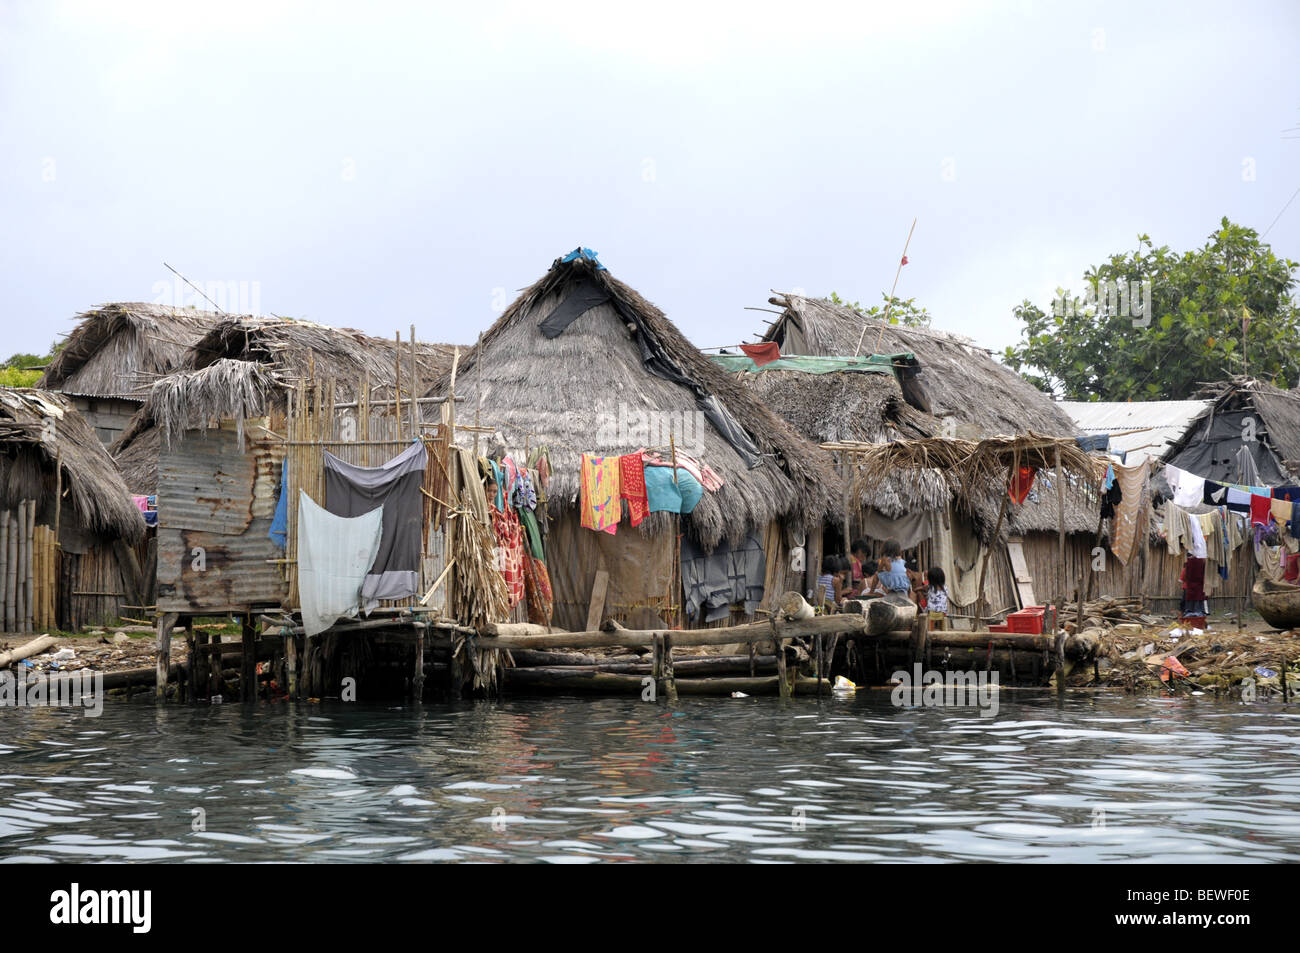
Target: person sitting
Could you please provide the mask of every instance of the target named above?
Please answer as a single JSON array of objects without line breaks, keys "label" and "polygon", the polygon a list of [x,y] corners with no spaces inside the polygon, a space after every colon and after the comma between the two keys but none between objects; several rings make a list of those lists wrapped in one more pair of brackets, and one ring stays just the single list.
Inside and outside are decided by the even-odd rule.
[{"label": "person sitting", "polygon": [[836,586],[838,570],[838,558],[832,554],[827,554],[822,557],[821,573],[818,577],[813,595],[814,607],[825,610],[836,603]]},{"label": "person sitting", "polygon": [[931,566],[927,573],[926,601],[929,617],[929,626],[931,630],[946,630],[949,605],[945,574],[942,568],[937,566]]},{"label": "person sitting", "polygon": [[886,594],[899,594],[912,598],[912,586],[901,552],[901,547],[897,539],[891,538],[884,541],[883,550],[882,568],[877,574],[879,584]]},{"label": "person sitting", "polygon": [[854,540],[851,545],[851,554],[850,593],[851,597],[858,597],[866,591],[866,582],[868,577],[867,568],[869,561],[869,546],[865,539],[859,538]]}]

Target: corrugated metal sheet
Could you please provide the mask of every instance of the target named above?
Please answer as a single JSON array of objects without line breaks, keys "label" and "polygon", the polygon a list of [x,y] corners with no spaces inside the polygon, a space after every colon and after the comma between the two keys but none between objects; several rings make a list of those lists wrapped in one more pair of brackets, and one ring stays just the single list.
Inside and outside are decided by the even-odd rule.
[{"label": "corrugated metal sheet", "polygon": [[[273,545],[268,536],[284,448],[275,442],[248,440],[246,452],[240,453],[237,433],[225,428],[190,432],[173,448],[162,453],[159,464],[159,518],[157,578],[157,604],[160,612],[233,612],[256,606],[279,605],[287,595],[281,565],[270,561],[284,558],[284,552]],[[194,568],[194,549],[204,550],[204,569]]]},{"label": "corrugated metal sheet", "polygon": [[1183,400],[1185,401],[1106,402],[1062,401],[1059,405],[1076,423],[1087,434],[1115,433],[1130,430],[1142,431],[1111,438],[1111,452],[1128,454],[1127,464],[1139,463],[1145,456],[1160,457],[1173,442],[1183,435],[1192,421],[1212,403],[1204,400]]},{"label": "corrugated metal sheet", "polygon": [[172,529],[195,530],[228,535],[238,535],[246,530],[253,518],[252,509],[255,472],[253,455],[240,453],[236,433],[215,429],[204,431],[189,431],[173,447],[160,450],[158,489],[159,526]]}]

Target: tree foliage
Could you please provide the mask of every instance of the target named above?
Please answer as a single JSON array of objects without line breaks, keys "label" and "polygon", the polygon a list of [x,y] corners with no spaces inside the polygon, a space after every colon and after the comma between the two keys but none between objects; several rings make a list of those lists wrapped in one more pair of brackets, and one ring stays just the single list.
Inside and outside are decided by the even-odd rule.
[{"label": "tree foliage", "polygon": [[885,312],[888,307],[888,320],[890,324],[918,327],[930,327],[931,316],[924,308],[916,305],[914,298],[902,299],[894,296],[892,307],[890,306],[891,296],[882,292],[883,304],[865,308],[857,301],[850,302],[840,298],[836,292],[832,291],[829,300],[836,304],[848,307],[859,313],[878,319],[885,319]]},{"label": "tree foliage", "polygon": [[62,347],[62,343],[52,346],[50,353],[44,356],[25,353],[15,353],[0,365],[0,387],[32,387],[41,376],[42,370]]},{"label": "tree foliage", "polygon": [[1041,389],[1075,400],[1153,400],[1190,398],[1202,384],[1245,373],[1287,389],[1300,381],[1300,311],[1292,297],[1298,263],[1275,255],[1253,230],[1223,219],[1204,247],[1179,254],[1141,234],[1136,251],[1116,254],[1085,272],[1085,290],[1078,297],[1060,289],[1048,312],[1026,299],[1012,311],[1023,324],[1021,344],[1006,349],[1005,362]]}]

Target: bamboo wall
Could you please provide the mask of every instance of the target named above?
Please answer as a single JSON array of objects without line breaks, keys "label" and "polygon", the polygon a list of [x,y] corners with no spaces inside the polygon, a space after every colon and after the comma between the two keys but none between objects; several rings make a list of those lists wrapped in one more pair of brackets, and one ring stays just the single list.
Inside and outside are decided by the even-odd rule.
[{"label": "bamboo wall", "polygon": [[55,628],[58,562],[54,534],[49,526],[36,524],[36,500],[21,501],[16,508],[0,512],[0,608],[5,632],[20,633],[43,632]]}]

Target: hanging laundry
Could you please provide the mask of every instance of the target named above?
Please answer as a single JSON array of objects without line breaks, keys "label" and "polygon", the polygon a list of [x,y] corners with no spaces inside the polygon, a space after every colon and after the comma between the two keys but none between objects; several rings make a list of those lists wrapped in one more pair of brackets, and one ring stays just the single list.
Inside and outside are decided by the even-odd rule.
[{"label": "hanging laundry", "polygon": [[1251,509],[1251,495],[1247,490],[1229,485],[1226,489],[1226,506],[1231,512],[1250,513]]},{"label": "hanging laundry", "polygon": [[495,552],[497,567],[506,583],[511,609],[525,597],[524,561],[525,557],[522,528],[519,519],[510,507],[503,510],[492,507],[491,516],[496,542]]},{"label": "hanging laundry", "polygon": [[[685,468],[701,485],[707,492],[716,492],[724,486],[724,481],[712,468],[679,451],[676,454],[676,465]],[[643,458],[645,466],[661,466],[668,467],[672,465],[671,454],[665,454],[643,451]]]},{"label": "hanging laundry", "polygon": [[741,344],[740,348],[743,353],[750,357],[756,367],[761,367],[781,358],[778,342],[771,341],[758,344]]},{"label": "hanging laundry", "polygon": [[690,514],[703,496],[704,490],[701,484],[684,468],[677,468],[677,482],[673,482],[673,470],[669,467],[647,466],[644,470],[649,512],[661,511]]},{"label": "hanging laundry", "polygon": [[584,528],[615,534],[621,517],[620,474],[619,457],[613,456],[599,457],[583,453],[581,461],[581,495],[580,502],[581,524]]},{"label": "hanging laundry", "polygon": [[1021,466],[1011,480],[1009,491],[1011,500],[1018,505],[1024,503],[1033,485],[1036,472],[1036,468],[1027,466]]},{"label": "hanging laundry", "polygon": [[356,517],[382,507],[384,512],[384,531],[380,551],[362,587],[363,604],[367,614],[383,600],[403,599],[418,594],[421,556],[423,545],[423,500],[421,492],[428,456],[423,442],[416,443],[378,467],[363,467],[345,462],[327,451],[323,451],[326,509],[338,517]]},{"label": "hanging laundry", "polygon": [[1170,501],[1165,503],[1164,510],[1164,531],[1166,543],[1169,553],[1174,556],[1181,555],[1185,549],[1190,549],[1193,538],[1188,513],[1180,507]]},{"label": "hanging laundry", "polygon": [[524,567],[525,573],[525,587],[529,622],[539,625],[550,626],[553,615],[554,597],[547,566],[542,560],[525,555]]},{"label": "hanging laundry", "polygon": [[511,500],[511,504],[520,510],[527,509],[532,510],[536,508],[538,498],[535,486],[530,471],[523,469],[518,471],[515,481]]},{"label": "hanging laundry", "polygon": [[1252,492],[1250,499],[1250,511],[1252,523],[1265,525],[1269,522],[1271,507],[1271,496],[1257,494]]},{"label": "hanging laundry", "polygon": [[1165,469],[1166,480],[1173,492],[1173,502],[1182,507],[1189,507],[1202,503],[1205,487],[1205,479],[1168,464]]},{"label": "hanging laundry", "polygon": [[766,561],[761,543],[754,534],[747,535],[735,548],[723,539],[711,553],[705,553],[687,533],[681,543],[681,572],[687,618],[696,619],[703,611],[703,621],[712,622],[727,618],[732,604],[743,604],[746,615],[753,615],[764,594]]},{"label": "hanging laundry", "polygon": [[619,458],[620,472],[620,496],[627,501],[631,526],[638,526],[650,512],[645,480],[643,459],[640,453],[626,454]]},{"label": "hanging laundry", "polygon": [[1145,498],[1144,493],[1150,462],[1148,457],[1140,465],[1130,468],[1116,467],[1116,483],[1121,488],[1123,499],[1115,509],[1111,542],[1112,553],[1126,566],[1132,558],[1137,538],[1138,517],[1145,512],[1143,505]]},{"label": "hanging laundry", "polygon": [[362,597],[363,583],[379,552],[383,534],[384,506],[352,518],[340,517],[317,505],[305,491],[300,490],[297,521],[298,537],[298,581],[304,630],[307,636],[317,635],[331,627],[341,615],[355,616]]},{"label": "hanging laundry", "polygon": [[1227,488],[1225,484],[1219,483],[1206,479],[1202,502],[1208,505],[1221,506],[1226,503],[1226,492]]},{"label": "hanging laundry", "polygon": [[1271,517],[1277,524],[1280,529],[1286,528],[1291,516],[1293,504],[1285,500],[1273,498],[1270,502],[1269,512]]},{"label": "hanging laundry", "polygon": [[288,511],[287,498],[288,492],[287,469],[287,458],[282,463],[279,491],[276,507],[274,511],[268,535],[274,545],[278,548],[286,549],[288,518],[287,509]]},{"label": "hanging laundry", "polygon": [[525,508],[517,511],[519,520],[524,533],[525,541],[529,554],[533,557],[545,563],[545,553],[539,523],[533,510]]},{"label": "hanging laundry", "polygon": [[1189,532],[1189,548],[1192,555],[1202,559],[1208,559],[1207,541],[1199,520],[1194,515],[1183,512]]},{"label": "hanging laundry", "polygon": [[1282,500],[1288,502],[1300,501],[1300,486],[1292,485],[1284,485],[1271,488],[1271,494],[1274,499]]}]

